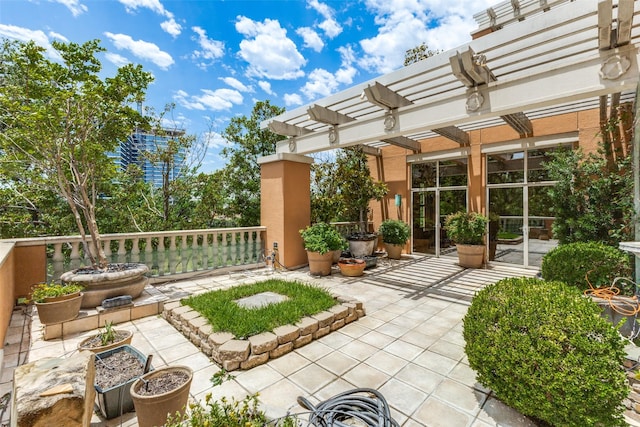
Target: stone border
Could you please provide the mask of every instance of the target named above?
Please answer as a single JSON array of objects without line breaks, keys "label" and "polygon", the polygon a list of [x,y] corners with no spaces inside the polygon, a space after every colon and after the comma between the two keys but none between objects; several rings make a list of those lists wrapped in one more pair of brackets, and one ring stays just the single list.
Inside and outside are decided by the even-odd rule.
[{"label": "stone border", "polygon": [[226,332],[213,332],[207,320],[189,306],[183,306],[180,301],[173,301],[164,304],[163,317],[185,336],[205,354],[227,371],[231,371],[239,369],[247,370],[279,357],[305,345],[365,316],[365,312],[362,302],[337,297],[338,304],[327,310],[312,316],[304,317],[294,325],[288,324],[275,328],[273,332],[267,332],[252,336],[247,339],[237,339],[233,334]]}]

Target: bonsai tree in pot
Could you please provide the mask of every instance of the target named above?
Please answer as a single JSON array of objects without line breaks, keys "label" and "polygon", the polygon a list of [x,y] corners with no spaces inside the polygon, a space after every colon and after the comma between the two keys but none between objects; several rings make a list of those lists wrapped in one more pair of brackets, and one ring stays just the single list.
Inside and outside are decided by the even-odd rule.
[{"label": "bonsai tree in pot", "polygon": [[382,237],[388,256],[388,258],[395,259],[400,259],[403,248],[410,236],[410,229],[408,224],[401,220],[387,219],[381,223],[378,231]]},{"label": "bonsai tree in pot", "polygon": [[0,135],[0,149],[15,175],[29,177],[28,182],[37,187],[51,189],[66,201],[81,237],[85,256],[91,264],[90,269],[108,271],[109,264],[103,248],[96,214],[98,202],[114,176],[117,167],[107,154],[115,151],[120,141],[125,140],[134,129],[148,127],[148,120],[134,107],[144,100],[146,89],[154,78],[139,65],[128,64],[119,68],[113,77],[101,77],[102,67],[97,55],[105,51],[96,39],[83,44],[51,42],[60,60],[48,60],[45,49],[32,42],[4,41],[0,49],[0,73],[3,77],[0,87],[0,121],[2,128]]},{"label": "bonsai tree in pot", "polygon": [[[372,255],[378,234],[368,232],[368,215],[370,211],[369,203],[373,200],[382,200],[388,191],[386,184],[379,181],[375,181],[371,175],[366,156],[362,149],[358,147],[350,147],[341,151],[336,158],[337,166],[334,179],[340,183],[339,193],[344,211],[345,220],[355,220],[359,222],[359,232],[348,236],[350,253],[356,257]],[[366,242],[363,249],[360,244],[353,242]]]},{"label": "bonsai tree in pot", "polygon": [[308,256],[310,273],[314,275],[325,276],[331,274],[331,266],[333,262],[334,251],[346,249],[347,245],[346,241],[334,227],[326,223],[316,223],[299,231],[303,240],[304,246]]},{"label": "bonsai tree in pot", "polygon": [[484,240],[488,218],[480,213],[472,212],[461,211],[448,215],[445,220],[445,228],[448,236],[456,245],[460,265],[464,267],[474,268],[478,268],[482,266],[484,262],[484,253],[485,249]]}]

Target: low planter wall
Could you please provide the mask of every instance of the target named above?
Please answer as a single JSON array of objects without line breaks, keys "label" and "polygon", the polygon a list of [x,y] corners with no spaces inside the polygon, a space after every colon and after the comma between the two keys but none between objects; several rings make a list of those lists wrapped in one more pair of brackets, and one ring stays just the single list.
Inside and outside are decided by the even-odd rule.
[{"label": "low planter wall", "polygon": [[285,325],[277,328],[272,332],[267,332],[244,339],[237,339],[233,334],[224,332],[213,332],[211,327],[205,318],[188,306],[184,306],[178,301],[171,302],[164,305],[163,317],[185,336],[204,353],[226,370],[231,371],[240,369],[247,370],[288,353],[330,333],[356,320],[365,315],[363,304],[358,301],[339,299],[337,305],[326,311],[301,319],[296,325]]}]

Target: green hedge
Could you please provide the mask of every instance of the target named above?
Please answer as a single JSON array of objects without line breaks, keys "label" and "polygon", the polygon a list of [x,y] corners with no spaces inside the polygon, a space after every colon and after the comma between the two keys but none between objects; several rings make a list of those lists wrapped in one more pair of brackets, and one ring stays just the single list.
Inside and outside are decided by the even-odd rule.
[{"label": "green hedge", "polygon": [[589,280],[594,287],[610,285],[617,276],[630,277],[631,273],[630,260],[628,254],[616,248],[596,242],[580,242],[561,245],[548,252],[543,259],[541,270],[542,277],[547,280],[554,281],[561,281],[582,290],[590,288],[584,276],[589,272]]},{"label": "green hedge", "polygon": [[477,373],[477,381],[495,392],[498,398],[525,415],[534,417],[556,426],[624,426],[622,401],[628,394],[628,386],[622,363],[624,356],[624,342],[611,324],[602,318],[598,306],[575,289],[560,282],[550,282],[532,278],[511,278],[501,280],[477,293],[463,321],[463,333],[469,364]]}]

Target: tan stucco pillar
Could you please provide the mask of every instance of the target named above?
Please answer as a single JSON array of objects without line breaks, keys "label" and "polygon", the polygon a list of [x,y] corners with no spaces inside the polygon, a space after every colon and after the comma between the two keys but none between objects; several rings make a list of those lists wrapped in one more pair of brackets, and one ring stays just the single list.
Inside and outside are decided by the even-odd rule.
[{"label": "tan stucco pillar", "polygon": [[266,247],[267,255],[271,253],[274,241],[278,243],[278,250],[279,262],[287,268],[296,268],[307,264],[307,257],[299,231],[310,224],[310,166],[314,159],[300,155],[283,153],[258,158],[258,162],[261,167],[261,225],[267,227]]}]

